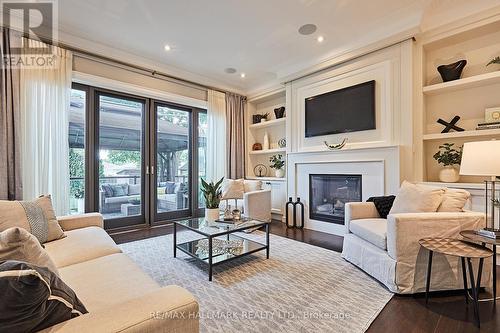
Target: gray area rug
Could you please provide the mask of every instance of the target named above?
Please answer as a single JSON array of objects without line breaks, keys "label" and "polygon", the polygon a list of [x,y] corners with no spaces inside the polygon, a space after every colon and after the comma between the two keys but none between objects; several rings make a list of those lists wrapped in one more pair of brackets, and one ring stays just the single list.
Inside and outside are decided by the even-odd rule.
[{"label": "gray area rug", "polygon": [[[364,332],[393,295],[373,279],[351,264],[342,259],[339,253],[274,235],[270,235],[270,259],[266,260],[264,251],[215,267],[213,281],[209,283],[206,267],[178,250],[178,258],[173,258],[172,234],[119,245],[120,247],[154,279],[162,286],[174,284],[186,288],[196,297],[200,305],[200,332]],[[264,242],[264,235],[261,231],[253,234],[244,234],[243,237]],[[178,236],[178,242],[196,237],[189,232],[184,232]]]}]

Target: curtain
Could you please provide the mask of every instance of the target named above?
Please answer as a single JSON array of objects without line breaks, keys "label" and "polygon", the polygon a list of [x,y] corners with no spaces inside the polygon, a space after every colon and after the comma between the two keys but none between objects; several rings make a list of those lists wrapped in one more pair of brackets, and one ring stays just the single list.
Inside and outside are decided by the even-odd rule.
[{"label": "curtain", "polygon": [[246,97],[230,93],[226,93],[226,151],[227,167],[226,176],[230,179],[238,179],[244,177],[244,160],[245,149],[244,144],[245,140],[244,135],[244,115],[246,107]]},{"label": "curtain", "polygon": [[[1,37],[0,46],[0,52],[2,67],[0,94],[1,109],[0,114],[0,200],[22,200],[22,190],[20,140],[20,94],[19,69],[6,66],[4,60],[10,57],[11,40],[13,45],[20,45],[21,36],[17,33],[9,30],[0,28]],[[13,42],[14,39],[20,42]]]},{"label": "curtain", "polygon": [[208,90],[208,102],[207,117],[208,129],[207,144],[206,177],[208,181],[216,181],[225,176],[227,163],[226,158],[226,98],[225,94],[214,90]]},{"label": "curtain", "polygon": [[[53,46],[52,51],[55,61],[54,68],[34,67],[25,68],[21,70],[21,92],[22,130],[23,194],[25,199],[32,199],[42,194],[51,194],[54,208],[57,215],[64,215],[68,213],[69,207],[69,156],[68,131],[72,72],[72,52]],[[25,45],[29,43],[33,47],[41,47],[41,42],[24,39]]]}]

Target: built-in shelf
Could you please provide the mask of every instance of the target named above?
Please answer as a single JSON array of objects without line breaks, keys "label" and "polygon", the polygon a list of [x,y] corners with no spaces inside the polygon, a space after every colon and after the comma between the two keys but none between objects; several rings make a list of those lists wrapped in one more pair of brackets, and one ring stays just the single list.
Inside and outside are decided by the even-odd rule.
[{"label": "built-in shelf", "polygon": [[434,140],[450,139],[457,138],[477,137],[492,136],[496,136],[496,135],[500,136],[500,129],[492,129],[488,130],[475,130],[456,132],[443,133],[429,134],[423,135],[423,141]]},{"label": "built-in shelf", "polygon": [[286,152],[286,148],[277,148],[275,149],[260,150],[254,151],[250,151],[249,154],[252,155],[272,154],[279,153],[284,153]]},{"label": "built-in shelf", "polygon": [[247,176],[246,179],[253,180],[270,181],[281,181],[285,182],[286,180],[286,178],[282,177],[283,178],[273,177],[261,177],[251,176]]},{"label": "built-in shelf", "polygon": [[282,124],[284,124],[286,120],[286,118],[282,118],[278,119],[275,119],[250,125],[249,128],[252,129],[258,129],[267,127],[276,126]]},{"label": "built-in shelf", "polygon": [[423,87],[423,93],[427,95],[432,95],[450,92],[465,89],[500,83],[500,71],[495,71],[497,72],[492,72],[473,76],[452,81],[435,84]]}]

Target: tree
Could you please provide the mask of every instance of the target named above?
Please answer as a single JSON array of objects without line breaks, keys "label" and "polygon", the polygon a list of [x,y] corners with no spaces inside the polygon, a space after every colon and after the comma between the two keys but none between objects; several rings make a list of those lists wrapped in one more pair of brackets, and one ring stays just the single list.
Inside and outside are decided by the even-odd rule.
[{"label": "tree", "polygon": [[84,149],[69,148],[69,169],[71,178],[83,178],[70,181],[70,193],[72,197],[79,198],[84,198],[84,186],[85,166]]}]

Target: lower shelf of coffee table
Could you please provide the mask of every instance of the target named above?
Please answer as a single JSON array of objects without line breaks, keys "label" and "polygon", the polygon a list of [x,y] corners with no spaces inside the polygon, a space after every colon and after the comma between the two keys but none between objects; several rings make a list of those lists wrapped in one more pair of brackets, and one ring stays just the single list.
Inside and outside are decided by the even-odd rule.
[{"label": "lower shelf of coffee table", "polygon": [[[214,245],[212,249],[212,265],[215,265],[234,259],[260,251],[265,250],[267,245],[231,234],[230,235],[217,237],[212,240],[214,244],[219,240],[228,241],[240,241],[242,246],[228,250],[222,251],[220,248]],[[206,251],[207,246],[204,246],[208,240],[207,238],[200,239],[183,243],[177,244],[176,248],[192,257],[209,264],[208,251]]]}]

